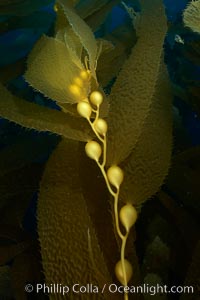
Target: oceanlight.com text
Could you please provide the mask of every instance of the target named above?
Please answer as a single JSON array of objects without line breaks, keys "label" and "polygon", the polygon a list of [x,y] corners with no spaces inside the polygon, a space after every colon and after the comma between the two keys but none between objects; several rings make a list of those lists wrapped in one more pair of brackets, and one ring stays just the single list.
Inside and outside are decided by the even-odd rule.
[{"label": "oceanlight.com text", "polygon": [[36,292],[34,293],[55,294],[67,295],[68,293],[81,294],[96,294],[101,293],[108,292],[112,294],[119,293],[124,294],[122,293],[137,294],[148,294],[153,296],[157,294],[191,294],[195,292],[193,286],[173,286],[169,287],[166,285],[160,285],[158,284],[154,285],[144,284],[137,286],[120,286],[116,284],[105,284],[101,287],[94,285],[90,283],[83,285],[76,283],[72,285],[56,284],[43,284],[39,283],[35,285],[29,284],[25,285],[25,291],[28,293]]}]

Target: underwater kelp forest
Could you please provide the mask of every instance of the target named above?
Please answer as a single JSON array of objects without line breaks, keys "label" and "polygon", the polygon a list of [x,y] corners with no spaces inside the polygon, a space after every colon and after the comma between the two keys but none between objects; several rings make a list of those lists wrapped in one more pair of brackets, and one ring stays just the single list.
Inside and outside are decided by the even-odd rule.
[{"label": "underwater kelp forest", "polygon": [[0,300],[58,299],[151,300],[200,300],[200,92],[200,0],[31,0],[0,0]]}]

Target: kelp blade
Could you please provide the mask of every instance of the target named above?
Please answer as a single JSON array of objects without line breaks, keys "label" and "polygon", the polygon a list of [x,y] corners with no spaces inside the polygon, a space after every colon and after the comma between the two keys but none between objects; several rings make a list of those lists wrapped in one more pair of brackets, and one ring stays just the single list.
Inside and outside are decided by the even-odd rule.
[{"label": "kelp blade", "polygon": [[78,76],[81,70],[73,61],[73,58],[64,43],[60,40],[51,37],[43,36],[36,44],[33,49],[28,58],[27,64],[28,68],[25,74],[25,78],[29,84],[42,93],[46,96],[59,103],[75,103],[73,95],[69,90],[69,86],[73,84],[73,79]]},{"label": "kelp blade", "polygon": [[108,165],[113,164],[117,164],[121,162],[130,154],[142,132],[143,127],[145,120],[148,115],[150,108],[160,65],[160,59],[162,52],[163,43],[167,27],[164,11],[161,0],[153,0],[149,6],[148,1],[144,1],[141,23],[138,40],[129,58],[125,63],[112,89],[110,99],[110,114],[108,120],[109,127],[108,136],[108,142],[107,161]]},{"label": "kelp blade", "polygon": [[140,137],[127,161],[124,165],[125,176],[124,183],[122,186],[121,195],[122,200],[132,203],[136,206],[140,206],[145,201],[155,194],[159,189],[168,172],[171,160],[172,142],[172,100],[171,91],[168,79],[167,71],[164,65],[161,65],[160,72],[150,112],[146,120]]},{"label": "kelp blade", "polygon": [[23,100],[11,94],[4,86],[0,84],[0,116],[11,121],[16,123],[24,127],[41,131],[46,131],[58,134],[66,137],[72,139],[76,140],[87,141],[91,136],[91,132],[88,126],[86,121],[81,119],[82,118],[77,118],[65,113]]},{"label": "kelp blade", "polygon": [[79,38],[81,43],[87,52],[89,59],[89,66],[92,74],[95,79],[96,79],[95,68],[96,64],[97,52],[97,46],[96,42],[95,37],[90,27],[69,7],[66,0],[59,0],[59,2],[63,7],[66,16],[75,33]]},{"label": "kelp blade", "polygon": [[[48,162],[41,183],[38,207],[38,228],[43,265],[44,270],[47,283],[58,282],[72,287],[74,283],[85,285],[89,282],[94,284],[101,285],[102,281],[110,282],[109,274],[99,247],[95,232],[88,213],[86,203],[83,197],[78,176],[77,152],[78,148],[77,142],[66,140],[62,140]],[[105,294],[92,294],[90,299],[108,299]],[[75,295],[71,292],[68,299],[74,299]],[[88,294],[82,294],[82,299],[88,299]],[[59,299],[52,294],[49,299]],[[91,241],[92,254],[90,251],[89,240]],[[88,232],[90,237],[88,239]]]}]

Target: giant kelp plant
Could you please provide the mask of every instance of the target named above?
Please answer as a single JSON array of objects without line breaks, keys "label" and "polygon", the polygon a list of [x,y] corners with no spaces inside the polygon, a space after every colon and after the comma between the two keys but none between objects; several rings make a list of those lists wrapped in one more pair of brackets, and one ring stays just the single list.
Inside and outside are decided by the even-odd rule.
[{"label": "giant kelp plant", "polygon": [[[26,62],[26,70],[23,75],[26,81],[37,92],[52,100],[51,105],[30,102],[12,93],[2,83],[0,87],[0,116],[22,126],[41,132],[53,133],[62,137],[53,143],[55,148],[47,161],[43,172],[39,170],[36,180],[40,181],[39,194],[37,202],[37,228],[46,285],[57,283],[72,287],[75,283],[85,286],[89,283],[102,289],[105,284],[115,283],[124,286],[138,286],[141,282],[139,264],[134,244],[136,238],[134,224],[139,219],[142,204],[158,192],[166,177],[170,166],[172,147],[172,96],[167,71],[164,62],[163,46],[167,28],[164,8],[161,0],[141,0],[140,17],[136,24],[135,20],[137,13],[123,1],[122,5],[131,19],[131,35],[137,33],[137,41],[134,46],[133,40],[125,47],[113,35],[97,38],[93,33],[101,25],[112,6],[121,1],[76,1],[58,0],[55,6],[57,17],[53,35],[44,35],[37,41]],[[123,293],[112,293],[106,288],[103,293],[91,290],[87,293],[74,294],[71,289],[66,296],[50,292],[50,299],[108,299],[142,299],[142,295],[128,293],[126,289]],[[43,138],[37,137],[45,153],[51,135],[44,135],[45,147],[42,143]],[[39,158],[38,152],[30,150],[29,162]],[[26,299],[26,294],[22,291],[17,293],[16,299]],[[17,156],[18,165],[24,168],[24,160]],[[30,149],[35,148],[30,138],[27,143]],[[19,147],[23,156],[26,142]],[[2,170],[6,173],[6,168],[3,164]],[[11,163],[8,171],[12,171]],[[26,249],[26,243],[21,246]]]},{"label": "giant kelp plant", "polygon": [[[60,113],[65,120],[65,138],[58,147],[47,165],[41,184],[38,208],[38,228],[42,254],[43,265],[47,283],[62,282],[67,278],[68,284],[73,285],[73,281],[85,284],[89,281],[101,286],[103,281],[112,282],[112,268],[107,269],[108,257],[103,258],[104,250],[99,248],[98,238],[92,225],[92,221],[87,208],[90,204],[90,199],[85,198],[82,193],[81,183],[78,177],[79,170],[77,161],[78,157],[77,142],[72,142],[69,138],[88,141],[85,149],[88,156],[96,161],[105,180],[108,190],[115,200],[112,206],[114,227],[117,240],[121,238],[121,246],[118,242],[113,249],[118,253],[118,244],[120,248],[121,257],[115,267],[116,276],[125,287],[133,275],[132,266],[126,258],[126,243],[130,229],[135,222],[137,217],[136,208],[159,188],[167,172],[169,166],[171,147],[171,102],[164,86],[168,89],[167,78],[156,79],[163,75],[162,46],[166,30],[165,21],[162,5],[160,1],[155,1],[149,5],[147,1],[143,1],[141,22],[139,32],[140,37],[129,58],[120,72],[109,97],[103,94],[95,72],[98,67],[98,58],[106,41],[96,41],[90,29],[65,1],[59,1],[70,25],[57,31],[54,38],[44,37],[36,44],[28,60],[28,69],[25,75],[26,80],[35,88],[57,102],[63,111],[51,118],[50,114],[55,112],[50,111],[48,123],[53,124],[53,118],[57,120],[58,124],[53,132],[59,133]],[[33,113],[33,109],[40,111],[40,107],[26,102],[27,109],[21,101],[10,95],[6,96],[6,103],[10,97],[11,104],[17,100],[17,110],[8,109],[7,102],[3,108],[2,114],[11,120],[30,127],[26,122],[31,122],[32,115],[38,119],[35,126],[33,122],[31,127],[43,130],[49,129],[40,124],[44,116],[40,119],[38,114]],[[103,99],[111,106],[105,116],[107,122],[101,117],[103,113],[99,110]],[[78,114],[86,119],[100,144],[93,137],[92,131],[86,135],[88,125],[79,118]],[[100,191],[97,185],[93,192],[93,202]],[[96,183],[86,169],[87,176],[92,180],[87,189]],[[95,207],[97,211],[107,209],[107,206]],[[20,103],[24,112],[19,114],[19,107]],[[125,228],[126,232],[121,229],[120,220]],[[71,109],[77,105],[77,113]],[[123,296],[128,300],[128,293]],[[1,88],[4,94],[9,93]],[[123,182],[121,194],[120,187]],[[140,178],[140,168],[142,173]]]}]

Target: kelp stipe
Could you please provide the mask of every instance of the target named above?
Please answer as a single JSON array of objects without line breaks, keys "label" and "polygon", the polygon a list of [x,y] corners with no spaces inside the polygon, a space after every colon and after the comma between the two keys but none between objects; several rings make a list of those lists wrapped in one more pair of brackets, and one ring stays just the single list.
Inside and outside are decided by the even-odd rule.
[{"label": "kelp stipe", "polygon": [[[121,208],[120,212],[119,214],[118,207],[118,202],[120,187],[123,181],[124,175],[122,169],[116,165],[112,165],[106,172],[105,168],[107,157],[106,158],[107,150],[107,140],[106,136],[107,130],[107,124],[105,120],[99,118],[99,108],[103,101],[103,97],[101,93],[97,91],[93,91],[90,96],[87,102],[84,101],[79,103],[77,106],[78,113],[83,117],[87,119],[91,127],[97,138],[102,145],[93,140],[88,142],[85,147],[86,154],[97,163],[105,180],[108,190],[114,199],[114,222],[116,229],[118,235],[121,240],[121,246],[120,253],[121,257],[120,261],[116,264],[115,268],[115,272],[116,276],[121,283],[126,287],[132,276],[132,267],[129,261],[125,259],[125,251],[127,239],[131,228],[134,224],[137,218],[137,211],[131,204],[127,204]],[[119,219],[120,219],[126,230],[126,234],[123,234],[120,228]],[[95,113],[95,117],[94,121],[90,120],[92,111]],[[124,299],[128,299],[127,293],[124,293]]]}]

